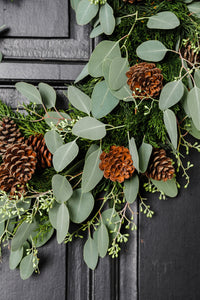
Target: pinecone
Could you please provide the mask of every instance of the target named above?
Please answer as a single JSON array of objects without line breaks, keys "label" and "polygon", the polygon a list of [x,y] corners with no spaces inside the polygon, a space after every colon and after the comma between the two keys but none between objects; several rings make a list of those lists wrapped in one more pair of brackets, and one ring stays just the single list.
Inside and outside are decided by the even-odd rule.
[{"label": "pinecone", "polygon": [[162,84],[163,78],[163,74],[162,76],[161,71],[158,67],[157,69],[155,63],[150,63],[142,62],[131,67],[129,71],[125,74],[128,78],[127,82],[133,92],[133,96],[136,97],[140,97],[141,99],[145,97],[151,97],[155,98],[158,97],[161,90],[163,86]]},{"label": "pinecone", "polygon": [[10,175],[9,171],[5,168],[5,164],[3,162],[0,167],[0,190],[7,192],[8,193],[9,191],[11,196],[12,195],[18,194],[20,196],[23,194],[25,194],[26,190],[25,184],[17,180],[13,177]]},{"label": "pinecone", "polygon": [[24,138],[21,133],[19,129],[13,120],[12,120],[7,117],[5,118],[3,118],[1,122],[0,120],[0,155],[3,155],[9,147],[13,144],[19,143],[23,142]]},{"label": "pinecone", "polygon": [[166,181],[169,179],[172,179],[175,172],[175,170],[173,166],[172,165],[172,160],[168,157],[166,155],[166,151],[163,149],[159,149],[155,148],[151,156],[149,165],[148,169],[146,173],[147,177],[157,180],[161,180]]},{"label": "pinecone", "polygon": [[135,168],[133,164],[132,158],[128,148],[126,148],[123,146],[111,146],[110,149],[109,153],[102,152],[100,156],[101,163],[100,161],[99,167],[103,172],[104,170],[104,178],[108,178],[112,181],[117,181],[121,183],[126,179],[127,179],[132,176],[135,170]]},{"label": "pinecone", "polygon": [[35,152],[36,152],[38,161],[37,168],[42,168],[51,167],[52,165],[52,155],[48,149],[45,142],[44,136],[41,134],[37,135],[31,135],[25,142],[29,147],[30,145]]},{"label": "pinecone", "polygon": [[10,146],[7,150],[4,155],[4,162],[5,168],[9,171],[10,175],[16,179],[17,182],[17,180],[24,183],[28,182],[31,178],[33,173],[35,172],[37,161],[36,157],[36,153],[33,151],[31,147],[23,143],[18,143],[20,144],[15,144]]},{"label": "pinecone", "polygon": [[[192,63],[199,63],[200,61],[200,52],[198,51],[195,52],[194,49],[189,41],[188,41],[185,46],[181,48],[181,55],[187,60]],[[197,48],[198,50],[198,46],[197,44]]]}]

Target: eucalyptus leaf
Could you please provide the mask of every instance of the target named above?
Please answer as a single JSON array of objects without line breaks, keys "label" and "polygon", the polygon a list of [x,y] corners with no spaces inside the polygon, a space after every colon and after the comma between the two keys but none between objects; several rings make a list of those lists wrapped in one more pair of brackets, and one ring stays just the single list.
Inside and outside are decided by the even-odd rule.
[{"label": "eucalyptus leaf", "polygon": [[96,27],[94,28],[93,29],[90,34],[90,38],[94,38],[102,34],[103,32],[103,30],[101,24]]},{"label": "eucalyptus leaf", "polygon": [[87,0],[81,0],[78,5],[76,11],[76,20],[79,25],[84,25],[90,22],[97,14],[99,8],[99,4],[94,4]]},{"label": "eucalyptus leaf", "polygon": [[172,144],[175,149],[177,148],[178,137],[177,126],[176,116],[174,112],[172,110],[168,109],[164,111],[164,123],[168,134],[170,138]]},{"label": "eucalyptus leaf", "polygon": [[161,110],[165,110],[168,108],[169,108],[179,102],[183,96],[184,92],[184,86],[181,80],[175,80],[175,81],[167,83],[163,88],[160,95],[159,103],[159,107]]},{"label": "eucalyptus leaf", "polygon": [[55,174],[52,179],[52,183],[53,193],[55,197],[57,202],[59,203],[63,203],[67,201],[72,195],[73,191],[71,186],[66,177],[59,174]]},{"label": "eucalyptus leaf", "polygon": [[168,50],[160,41],[154,40],[150,40],[144,42],[137,47],[136,52],[137,56],[142,59],[148,61],[158,62],[162,60]]},{"label": "eucalyptus leaf", "polygon": [[88,68],[88,62],[83,68],[81,72],[76,79],[74,83],[75,83],[75,84],[83,79],[87,76],[89,75]]},{"label": "eucalyptus leaf", "polygon": [[111,35],[113,33],[115,26],[115,19],[113,14],[113,10],[111,6],[106,2],[105,4],[100,7],[99,16],[101,27],[103,31],[106,35]]},{"label": "eucalyptus leaf", "polygon": [[63,203],[59,205],[57,213],[57,220],[56,233],[57,241],[59,244],[63,242],[68,232],[70,219],[69,218],[69,213],[68,209],[64,203]]},{"label": "eucalyptus leaf", "polygon": [[84,246],[83,253],[84,260],[88,267],[93,270],[95,269],[98,261],[98,250],[96,244],[92,238],[90,237],[89,237]]},{"label": "eucalyptus leaf", "polygon": [[107,86],[105,81],[100,81],[102,82],[97,83],[94,88],[93,90],[92,97],[92,113],[95,118],[101,118],[105,116],[109,113],[118,105],[119,101],[119,99],[118,99],[111,94],[110,90]]},{"label": "eucalyptus leaf", "polygon": [[90,57],[88,67],[89,74],[94,77],[98,77],[103,76],[102,67],[103,64],[106,59],[112,59],[116,57],[121,57],[121,54],[119,46],[119,42],[115,42],[106,40],[104,40],[97,45]]},{"label": "eucalyptus leaf", "polygon": [[110,88],[109,83],[109,75],[110,67],[112,60],[113,59],[107,59],[103,62],[102,66],[102,70],[105,81],[108,88]]},{"label": "eucalyptus leaf", "polygon": [[12,270],[14,270],[19,264],[23,256],[23,245],[22,247],[16,250],[17,251],[12,251],[12,250],[10,251],[9,262],[9,268]]},{"label": "eucalyptus leaf", "polygon": [[45,114],[44,119],[47,124],[47,125],[51,127],[51,124],[56,125],[58,125],[60,121],[64,120],[70,122],[71,119],[69,115],[65,113],[61,112],[56,112],[52,111],[54,112],[49,112]]},{"label": "eucalyptus leaf", "polygon": [[31,102],[34,103],[38,104],[42,104],[42,99],[40,94],[37,88],[34,86],[30,84],[23,82],[19,82],[15,84],[16,89]]},{"label": "eucalyptus leaf", "polygon": [[128,203],[132,203],[136,200],[139,189],[139,179],[137,175],[134,175],[134,176],[127,180],[125,180],[124,185],[124,190],[125,198]]},{"label": "eucalyptus leaf", "polygon": [[15,235],[12,240],[11,245],[11,250],[14,251],[19,250],[17,249],[21,248],[24,243],[35,229],[37,228],[37,226],[36,222],[30,223],[23,222],[18,228],[15,234]]},{"label": "eucalyptus leaf", "polygon": [[200,14],[200,2],[198,1],[199,2],[195,2],[191,4],[187,5],[188,8],[191,13],[195,13],[199,18]]},{"label": "eucalyptus leaf", "polygon": [[45,107],[51,109],[49,108],[55,107],[56,103],[56,93],[54,89],[49,85],[45,83],[39,83],[38,88],[39,86],[39,91],[42,98],[43,104],[44,102]]},{"label": "eucalyptus leaf", "polygon": [[109,244],[109,236],[107,228],[102,221],[101,223],[97,230],[97,246],[98,252],[100,257],[105,257],[108,250]]},{"label": "eucalyptus leaf", "polygon": [[184,86],[184,93],[182,98],[181,101],[182,104],[185,112],[189,117],[191,117],[190,114],[190,112],[188,106],[188,102],[187,104],[188,100],[188,90],[186,86]]},{"label": "eucalyptus leaf", "polygon": [[110,65],[109,72],[109,87],[113,90],[118,90],[124,86],[126,84],[127,80],[126,72],[127,72],[129,68],[129,64],[127,58],[117,57],[113,59]]},{"label": "eucalyptus leaf", "polygon": [[57,229],[57,218],[58,212],[60,205],[60,204],[55,201],[54,202],[52,208],[49,209],[49,219],[52,226],[56,229]]},{"label": "eucalyptus leaf", "polygon": [[188,92],[187,103],[190,113],[190,115],[194,124],[198,131],[199,130],[200,130],[200,95],[200,88],[199,88],[196,86],[193,88]]},{"label": "eucalyptus leaf", "polygon": [[68,201],[67,204],[69,211],[71,221],[75,223],[81,223],[88,218],[88,217],[92,211],[94,206],[94,199],[91,193],[90,192],[86,193],[83,193],[81,189],[76,189],[78,190],[74,190],[74,192],[72,196]]},{"label": "eucalyptus leaf", "polygon": [[44,137],[46,145],[48,149],[52,154],[55,153],[56,150],[61,147],[64,143],[64,142],[60,135],[54,130],[49,130],[51,131],[46,132]]},{"label": "eucalyptus leaf", "polygon": [[71,7],[76,11],[79,3],[81,0],[70,0]]},{"label": "eucalyptus leaf", "polygon": [[132,157],[133,163],[133,164],[138,172],[139,170],[139,157],[135,141],[136,140],[132,137],[129,141],[129,150]]},{"label": "eucalyptus leaf", "polygon": [[188,129],[190,134],[197,139],[200,139],[200,130],[197,130],[192,120],[191,119],[191,123],[189,128]]},{"label": "eucalyptus leaf", "polygon": [[100,148],[99,147],[99,146],[95,144],[92,144],[89,148],[86,154],[85,159],[86,161],[89,156],[91,154]]},{"label": "eucalyptus leaf", "polygon": [[36,247],[38,248],[43,246],[44,245],[50,240],[53,235],[54,231],[54,228],[52,228],[48,229],[48,230],[44,232],[40,232],[40,233],[41,234],[37,235],[37,239],[35,236],[33,237],[35,246]]},{"label": "eucalyptus leaf", "polygon": [[77,136],[87,139],[94,140],[98,140],[103,138],[106,134],[105,124],[99,121],[94,118],[90,117],[85,117],[81,119],[73,126],[72,133]]},{"label": "eucalyptus leaf", "polygon": [[194,78],[195,83],[198,88],[200,88],[200,69],[195,69]]},{"label": "eucalyptus leaf", "polygon": [[151,155],[152,151],[152,145],[148,144],[144,142],[143,142],[139,149],[138,153],[139,155],[139,170],[141,173],[145,173],[147,169]]},{"label": "eucalyptus leaf", "polygon": [[77,88],[73,86],[69,86],[68,91],[68,98],[72,105],[79,110],[88,114],[89,116],[90,112],[91,106],[91,101],[90,97]]},{"label": "eucalyptus leaf", "polygon": [[26,256],[21,260],[20,267],[20,277],[24,280],[28,279],[33,273],[34,272],[33,261],[34,258],[32,253]]},{"label": "eucalyptus leaf", "polygon": [[126,83],[122,88],[116,91],[110,90],[111,93],[117,98],[126,102],[129,102],[134,100],[132,93],[129,86]]},{"label": "eucalyptus leaf", "polygon": [[147,23],[147,27],[151,29],[173,29],[179,26],[180,25],[180,21],[179,20],[175,14],[169,11],[163,11],[165,12],[160,12],[155,15],[151,16],[148,21]]},{"label": "eucalyptus leaf", "polygon": [[163,192],[166,196],[172,197],[176,197],[178,193],[177,184],[176,185],[176,181],[173,177],[173,179],[165,181],[165,182],[161,180],[160,181],[152,179],[151,180],[153,184],[157,187],[159,191]]},{"label": "eucalyptus leaf", "polygon": [[102,214],[102,221],[106,226],[108,230],[109,236],[109,244],[111,244],[113,239],[116,237],[118,229],[119,229],[120,223],[120,218],[118,214],[117,213],[114,208],[109,208],[111,209],[106,209]]},{"label": "eucalyptus leaf", "polygon": [[82,181],[82,192],[85,193],[91,191],[99,182],[102,178],[103,176],[103,172],[99,169],[100,159],[101,149],[99,148],[88,156],[85,162],[83,170]]},{"label": "eucalyptus leaf", "polygon": [[78,154],[79,150],[79,148],[76,143],[76,141],[73,141],[63,145],[56,150],[53,156],[53,165],[56,171],[59,172],[61,171],[71,163]]}]

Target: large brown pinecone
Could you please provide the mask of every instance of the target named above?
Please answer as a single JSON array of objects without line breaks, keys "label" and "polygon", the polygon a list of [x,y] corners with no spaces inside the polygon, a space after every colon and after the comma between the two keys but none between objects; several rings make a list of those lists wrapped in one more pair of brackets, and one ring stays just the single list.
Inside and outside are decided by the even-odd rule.
[{"label": "large brown pinecone", "polygon": [[140,97],[141,99],[145,97],[150,97],[154,98],[158,97],[161,90],[163,86],[162,84],[163,78],[163,74],[162,76],[161,71],[158,67],[157,69],[155,63],[150,63],[142,62],[131,67],[129,71],[125,74],[128,78],[127,82],[133,92],[133,96],[136,97]]},{"label": "large brown pinecone", "polygon": [[[194,63],[199,63],[200,61],[200,52],[198,51],[194,51],[194,49],[189,41],[188,41],[185,46],[181,48],[181,53],[183,57],[184,58],[193,64]],[[198,49],[198,45],[196,48]]]},{"label": "large brown pinecone", "polygon": [[172,164],[172,160],[168,157],[166,155],[166,151],[163,149],[159,149],[155,148],[152,153],[148,169],[146,173],[147,177],[157,180],[161,180],[166,181],[173,178],[175,171],[175,170]]},{"label": "large brown pinecone", "polygon": [[101,163],[100,161],[99,167],[103,172],[104,170],[104,178],[108,178],[112,181],[117,181],[121,183],[126,179],[127,179],[132,176],[135,170],[135,168],[133,164],[132,158],[128,148],[126,148],[123,146],[111,146],[110,149],[109,153],[102,152],[100,156]]},{"label": "large brown pinecone", "polygon": [[38,165],[37,163],[37,168],[42,168],[51,167],[52,165],[52,155],[48,149],[46,145],[44,137],[42,134],[37,134],[39,135],[32,135],[24,142],[28,145],[31,146],[36,153],[37,155]]},{"label": "large brown pinecone", "polygon": [[24,182],[19,181],[15,178],[10,175],[9,170],[6,169],[4,163],[2,163],[0,167],[0,190],[7,192],[7,193],[10,192],[10,195],[18,195],[20,196],[26,192],[26,187]]},{"label": "large brown pinecone", "polygon": [[1,122],[0,120],[0,155],[4,155],[4,154],[9,147],[13,144],[19,143],[23,142],[24,138],[21,133],[19,129],[15,123],[14,122],[14,121],[7,117],[5,118],[3,118]]},{"label": "large brown pinecone", "polygon": [[4,155],[4,161],[5,169],[7,169],[12,177],[13,177],[17,180],[24,183],[28,182],[31,178],[33,173],[35,172],[37,161],[36,154],[32,149],[32,147],[28,146],[24,143],[20,143],[12,145],[8,148]]}]

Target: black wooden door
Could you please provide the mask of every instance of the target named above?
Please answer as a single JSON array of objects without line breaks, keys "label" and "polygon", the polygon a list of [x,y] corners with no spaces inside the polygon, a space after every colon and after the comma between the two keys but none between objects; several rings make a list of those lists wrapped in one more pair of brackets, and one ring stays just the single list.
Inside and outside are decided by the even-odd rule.
[{"label": "black wooden door", "polygon": [[[198,154],[192,153],[191,158],[195,163],[197,167],[191,171],[192,182],[187,190],[181,190],[177,199],[169,199],[165,201],[159,201],[156,196],[151,198],[152,207],[157,212],[151,221],[143,216],[138,215],[138,232],[130,232],[129,242],[123,246],[119,259],[114,260],[109,257],[100,260],[97,268],[94,272],[88,269],[83,261],[82,252],[84,241],[75,241],[66,247],[65,245],[58,245],[54,237],[46,246],[39,249],[41,275],[34,275],[26,281],[21,280],[18,270],[10,271],[8,265],[8,258],[9,250],[5,247],[2,253],[2,262],[0,266],[0,300],[28,299],[33,300],[38,299],[47,300],[51,299],[70,300],[174,300],[200,300],[200,256],[199,252],[200,238],[199,230],[200,224],[200,189],[199,184],[200,176]],[[0,38],[0,49],[4,55],[4,59],[0,66],[0,98],[15,109],[19,102],[24,101],[15,90],[14,84],[19,81],[24,81],[36,84],[41,81],[49,83],[57,90],[59,104],[63,107],[67,103],[61,92],[66,89],[65,84],[74,80],[80,72],[89,57],[94,45],[89,38],[89,28],[81,27],[76,24],[74,15],[67,0],[16,0],[12,2],[8,0],[0,0],[0,21],[10,28]]]}]

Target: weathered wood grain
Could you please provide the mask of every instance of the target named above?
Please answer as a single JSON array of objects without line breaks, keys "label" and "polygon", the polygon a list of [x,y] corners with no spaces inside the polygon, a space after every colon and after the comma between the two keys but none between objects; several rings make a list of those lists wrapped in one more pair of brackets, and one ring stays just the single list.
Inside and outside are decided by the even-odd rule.
[{"label": "weathered wood grain", "polygon": [[9,37],[46,37],[52,38],[61,37],[66,38],[69,34],[68,2],[69,1],[63,0],[52,1],[46,0],[34,0],[34,6],[32,1],[26,0],[16,0],[13,2],[5,0],[0,0],[0,19],[2,24],[7,24],[10,29],[8,33]]}]

